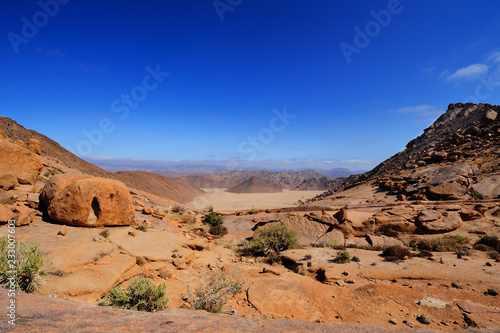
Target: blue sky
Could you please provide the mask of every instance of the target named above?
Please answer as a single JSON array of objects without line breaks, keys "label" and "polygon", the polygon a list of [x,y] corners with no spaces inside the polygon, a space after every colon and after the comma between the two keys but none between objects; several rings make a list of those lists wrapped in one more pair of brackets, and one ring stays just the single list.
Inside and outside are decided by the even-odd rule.
[{"label": "blue sky", "polygon": [[207,161],[234,161],[228,168],[250,163],[288,169],[307,167],[369,169],[404,148],[407,142],[418,135],[452,103],[473,101],[500,105],[500,30],[498,26],[499,1],[394,1],[305,1],[223,0],[176,1],[42,0],[38,1],[5,1],[1,4],[0,81],[0,115],[10,117],[26,127],[46,135],[81,157]]}]

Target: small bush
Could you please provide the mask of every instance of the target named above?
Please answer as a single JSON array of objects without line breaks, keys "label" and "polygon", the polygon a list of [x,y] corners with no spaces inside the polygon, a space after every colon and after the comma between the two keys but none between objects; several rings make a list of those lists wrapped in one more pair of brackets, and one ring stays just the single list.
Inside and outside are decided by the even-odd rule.
[{"label": "small bush", "polygon": [[343,250],[339,251],[338,251],[336,256],[334,260],[335,260],[336,263],[348,263],[351,261],[351,257],[349,253],[347,251]]},{"label": "small bush", "polygon": [[234,296],[242,291],[242,284],[238,283],[226,278],[222,273],[217,279],[211,278],[209,283],[201,288],[194,291],[194,295],[189,296],[193,309],[199,309],[214,313],[220,313],[223,306],[227,301],[227,297],[230,295]]},{"label": "small bush", "polygon": [[298,240],[294,231],[289,229],[282,223],[273,223],[261,229],[257,237],[253,240],[247,241],[243,246],[242,252],[251,255],[268,255],[272,252],[278,253],[285,250],[299,247],[298,246]]},{"label": "small bush", "polygon": [[154,312],[165,308],[170,298],[166,295],[166,290],[167,288],[165,284],[155,286],[152,281],[143,277],[138,277],[131,280],[130,284],[125,290],[120,286],[111,289],[105,297],[100,301],[100,305],[112,307],[116,308],[131,309],[139,311],[143,311]]},{"label": "small bush", "polygon": [[185,212],[185,208],[179,205],[176,205],[172,207],[171,210],[172,213],[176,213],[183,214]]},{"label": "small bush", "polygon": [[181,220],[182,223],[186,223],[191,224],[196,222],[196,221],[195,217],[189,214],[185,214],[187,215],[182,215]]},{"label": "small bush", "polygon": [[100,232],[100,236],[102,236],[104,238],[108,238],[110,234],[110,231],[108,230],[102,230],[104,231]]},{"label": "small bush", "polygon": [[393,261],[404,260],[408,258],[411,258],[412,256],[411,252],[407,248],[395,245],[394,246],[390,246],[383,250],[382,255],[386,260],[387,261]]},{"label": "small bush", "polygon": [[441,237],[426,239],[422,239],[411,244],[414,247],[419,250],[425,250],[439,252],[456,252],[458,248],[462,247],[470,242],[470,240],[468,237],[464,237],[457,235],[446,235]]},{"label": "small bush", "polygon": [[227,234],[228,234],[228,230],[225,226],[221,225],[216,225],[210,227],[208,232],[213,235],[221,237]]},{"label": "small bush", "polygon": [[252,215],[257,213],[256,209],[255,208],[251,208],[253,209],[250,209],[248,213]]},{"label": "small bush", "polygon": [[500,253],[496,251],[491,251],[488,253],[488,257],[498,262],[499,260],[500,262]]},{"label": "small bush", "polygon": [[354,262],[361,262],[360,258],[356,256],[353,256],[351,260]]},{"label": "small bush", "polygon": [[202,223],[205,224],[209,225],[213,227],[214,226],[222,225],[224,222],[222,218],[215,212],[210,212],[203,216]]},{"label": "small bush", "polygon": [[142,224],[136,227],[136,229],[140,231],[147,232],[148,228],[149,228],[147,224],[143,223],[145,224]]},{"label": "small bush", "polygon": [[500,252],[500,240],[498,236],[494,235],[493,236],[485,235],[480,240],[476,242],[476,246],[477,245],[481,244],[489,247],[498,252]]},{"label": "small bush", "polygon": [[[11,284],[9,278],[15,275],[15,289],[24,291],[30,293],[35,291],[44,281],[44,269],[42,255],[37,245],[32,245],[25,243],[18,243],[12,242],[13,238],[9,240],[8,236],[5,236],[0,239],[0,286],[10,290]],[[18,274],[13,275],[9,272],[14,271]],[[14,243],[14,247],[10,246]]]}]

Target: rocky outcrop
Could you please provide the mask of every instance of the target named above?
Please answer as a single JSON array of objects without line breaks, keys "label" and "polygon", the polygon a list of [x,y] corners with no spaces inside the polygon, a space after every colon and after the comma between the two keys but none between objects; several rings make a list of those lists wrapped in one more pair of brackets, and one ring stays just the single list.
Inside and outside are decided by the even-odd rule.
[{"label": "rocky outcrop", "polygon": [[230,188],[225,191],[235,193],[276,193],[281,192],[280,186],[270,181],[265,181],[257,177],[253,176],[242,183],[241,183]]},{"label": "rocky outcrop", "polygon": [[29,140],[26,145],[26,148],[33,153],[38,154],[36,155],[41,155],[42,150],[41,149],[41,145],[39,140],[35,139],[29,139]]},{"label": "rocky outcrop", "polygon": [[133,205],[131,196],[126,186],[122,183],[118,181],[101,178],[85,178],[73,181],[70,185],[60,192],[52,199],[49,198],[48,214],[53,220],[67,225],[93,227],[102,226],[127,225],[133,224],[135,211]]},{"label": "rocky outcrop", "polygon": [[52,200],[60,194],[64,190],[75,181],[81,179],[90,178],[90,176],[82,174],[57,174],[49,179],[49,180],[42,190],[40,194],[40,209],[44,209],[48,208]]},{"label": "rocky outcrop", "polygon": [[43,165],[37,156],[25,148],[16,144],[10,142],[4,139],[0,139],[0,154],[1,158],[0,167],[0,174],[11,174],[15,176],[20,184],[34,184],[38,179],[43,166]]},{"label": "rocky outcrop", "polygon": [[4,174],[0,174],[0,188],[6,190],[7,190],[11,189],[19,185],[17,178],[14,174],[10,173],[2,173]]}]

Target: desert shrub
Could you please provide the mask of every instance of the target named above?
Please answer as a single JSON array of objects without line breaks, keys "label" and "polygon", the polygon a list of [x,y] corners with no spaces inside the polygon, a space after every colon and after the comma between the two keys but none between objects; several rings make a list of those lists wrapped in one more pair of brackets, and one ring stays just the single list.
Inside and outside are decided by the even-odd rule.
[{"label": "desert shrub", "polygon": [[356,256],[353,256],[351,260],[354,262],[361,262],[360,258]]},{"label": "desert shrub", "polygon": [[183,214],[185,212],[185,208],[179,205],[176,205],[172,207],[171,210],[172,213],[176,213]]},{"label": "desert shrub", "polygon": [[[32,245],[25,243],[15,243],[14,239],[9,239],[7,235],[0,239],[0,286],[10,289],[11,285],[9,278],[15,276],[15,289],[24,291],[30,293],[35,291],[44,281],[44,271],[47,267],[44,266],[41,252],[37,245]],[[17,274],[9,273],[13,271]]]},{"label": "desert shrub", "polygon": [[390,246],[383,250],[382,255],[386,260],[387,261],[395,261],[407,259],[412,257],[412,255],[409,249],[396,245],[392,245],[394,246]]},{"label": "desert shrub", "polygon": [[497,261],[497,262],[500,261],[500,253],[496,251],[492,251],[488,252],[488,257]]},{"label": "desert shrub", "polygon": [[144,232],[147,232],[148,226],[148,225],[144,223],[145,224],[140,224],[140,225],[136,227],[136,229]]},{"label": "desert shrub", "polygon": [[351,257],[349,253],[347,251],[343,250],[339,251],[338,251],[336,256],[334,260],[335,260],[336,263],[348,263],[351,261]]},{"label": "desert shrub", "polygon": [[222,225],[224,222],[222,218],[215,212],[212,212],[205,214],[202,220],[203,225],[204,224],[207,224],[213,227],[214,226]]},{"label": "desert shrub", "polygon": [[221,237],[227,234],[228,234],[228,230],[225,226],[221,225],[216,225],[210,227],[208,232],[213,235]]},{"label": "desert shrub", "polygon": [[251,208],[253,209],[250,209],[248,213],[252,215],[257,213],[256,209],[255,208]]},{"label": "desert shrub", "polygon": [[425,250],[439,252],[456,252],[458,248],[462,247],[470,242],[470,238],[457,235],[445,235],[445,236],[434,238],[428,238],[419,240],[415,242],[412,242],[412,246],[419,250]]},{"label": "desert shrub", "polygon": [[483,200],[484,198],[482,194],[472,188],[469,190],[469,194],[471,198],[471,199],[476,200]]},{"label": "desert shrub", "polygon": [[167,286],[163,284],[156,286],[154,284],[151,280],[143,277],[138,277],[133,279],[132,279],[126,290],[120,286],[114,288],[109,291],[99,304],[103,306],[107,306],[116,308],[131,309],[139,311],[143,311],[154,312],[165,308],[170,298],[166,295]]},{"label": "desert shrub", "polygon": [[210,206],[205,207],[204,211],[208,213],[213,212],[214,212],[214,208],[213,205],[208,205]]},{"label": "desert shrub", "polygon": [[314,246],[312,247],[324,248],[341,249],[345,249],[345,246],[337,243],[336,241],[332,241],[324,242],[326,241],[321,241],[310,245]]},{"label": "desert shrub", "polygon": [[486,235],[476,242],[476,245],[482,244],[491,248],[498,252],[500,252],[500,241],[499,237],[495,235],[491,236],[490,235]]},{"label": "desert shrub", "polygon": [[188,292],[190,301],[193,309],[200,309],[215,313],[220,313],[223,306],[227,301],[227,297],[231,295],[234,296],[242,291],[242,284],[235,282],[221,274],[217,279],[211,278],[209,283],[194,291],[194,295]]},{"label": "desert shrub", "polygon": [[187,215],[182,215],[181,220],[182,223],[186,223],[191,224],[196,222],[196,220],[194,216],[189,214],[185,214]]},{"label": "desert shrub", "polygon": [[100,232],[100,236],[102,236],[104,238],[108,238],[110,234],[110,231],[106,229],[107,230],[102,230],[104,231]]},{"label": "desert shrub", "polygon": [[253,255],[268,255],[273,252],[278,253],[285,250],[299,247],[298,246],[298,239],[294,231],[289,229],[282,223],[273,223],[261,229],[258,235],[255,239],[245,242],[242,249],[242,253]]}]

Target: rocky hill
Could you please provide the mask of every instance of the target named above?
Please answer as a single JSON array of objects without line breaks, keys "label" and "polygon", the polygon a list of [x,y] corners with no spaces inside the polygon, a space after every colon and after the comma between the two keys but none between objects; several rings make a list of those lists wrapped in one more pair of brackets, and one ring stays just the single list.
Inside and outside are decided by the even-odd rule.
[{"label": "rocky hill", "polygon": [[109,173],[102,169],[92,164],[85,161],[62,147],[56,142],[47,137],[46,136],[35,131],[26,129],[10,118],[0,117],[0,129],[3,130],[8,137],[13,140],[20,140],[24,142],[28,142],[31,139],[39,140],[41,144],[42,156],[50,156],[62,162],[67,166],[85,173],[96,176],[111,178]]},{"label": "rocky hill", "polygon": [[158,196],[171,199],[181,203],[187,203],[193,200],[197,196],[203,194],[204,192],[198,188],[190,185],[158,174],[141,171],[122,171],[113,173],[113,176],[124,183],[129,187],[139,189]]},{"label": "rocky hill", "polygon": [[237,185],[247,180],[252,177],[257,177],[263,180],[272,182],[284,189],[294,189],[307,179],[318,178],[318,179],[326,176],[315,170],[293,171],[278,171],[256,170],[249,170],[247,171],[235,171],[217,172],[204,175],[196,175],[179,178],[179,180],[185,181],[194,186],[205,188],[229,188]]},{"label": "rocky hill", "polygon": [[487,104],[466,104],[458,103],[449,105],[447,111],[425,130],[423,134],[408,143],[405,150],[388,159],[369,172],[348,178],[345,183],[336,190],[326,192],[316,199],[331,197],[334,193],[365,183],[373,183],[382,190],[408,198],[417,200],[478,199],[482,198],[489,199],[500,198],[500,115],[500,106]]},{"label": "rocky hill", "polygon": [[279,185],[273,182],[263,180],[253,175],[252,177],[241,183],[230,188],[225,191],[235,193],[277,193],[282,191]]},{"label": "rocky hill", "polygon": [[305,180],[295,188],[298,190],[325,190],[334,189],[345,182],[346,178],[337,178],[333,179],[326,177],[320,178],[311,178]]},{"label": "rocky hill", "polygon": [[85,161],[62,147],[56,142],[45,136],[35,131],[26,129],[13,120],[5,117],[0,117],[0,130],[3,130],[10,140],[26,143],[31,139],[35,139],[40,142],[41,152],[42,156],[54,159],[65,166],[83,173],[94,176],[120,180],[130,187],[181,203],[186,203],[191,201],[198,195],[204,192],[188,184],[167,177],[152,173],[144,172],[126,172],[110,173],[92,164]]}]

